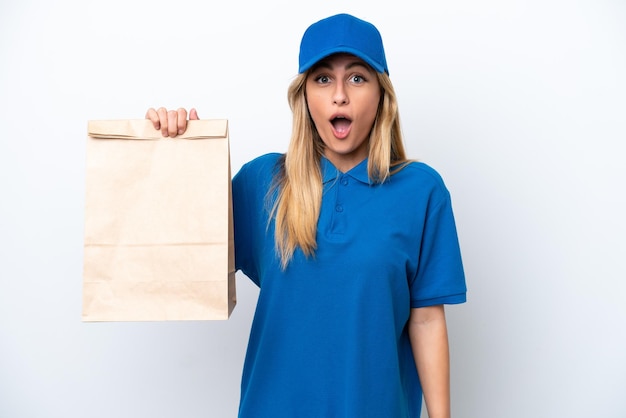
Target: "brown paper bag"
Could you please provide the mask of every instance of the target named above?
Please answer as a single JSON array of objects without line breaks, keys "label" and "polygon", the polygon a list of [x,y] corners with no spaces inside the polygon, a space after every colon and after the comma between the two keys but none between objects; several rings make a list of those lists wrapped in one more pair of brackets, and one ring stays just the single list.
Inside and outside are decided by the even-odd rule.
[{"label": "brown paper bag", "polygon": [[228,319],[236,303],[232,210],[228,126],[226,120],[209,120],[189,121],[186,134],[173,138],[163,138],[147,119],[89,121],[87,145],[83,292],[83,321],[144,321]]}]

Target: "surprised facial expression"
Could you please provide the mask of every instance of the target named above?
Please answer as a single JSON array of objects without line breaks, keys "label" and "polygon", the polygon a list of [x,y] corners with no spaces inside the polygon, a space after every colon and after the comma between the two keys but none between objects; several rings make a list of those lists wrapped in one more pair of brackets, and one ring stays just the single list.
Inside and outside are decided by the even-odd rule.
[{"label": "surprised facial expression", "polygon": [[341,171],[346,172],[364,160],[368,155],[369,146],[368,138],[376,117],[381,94],[381,89],[375,71],[362,60],[350,54],[335,54],[321,61],[313,68],[306,80],[306,92],[308,108],[316,128],[325,146],[324,155]]}]

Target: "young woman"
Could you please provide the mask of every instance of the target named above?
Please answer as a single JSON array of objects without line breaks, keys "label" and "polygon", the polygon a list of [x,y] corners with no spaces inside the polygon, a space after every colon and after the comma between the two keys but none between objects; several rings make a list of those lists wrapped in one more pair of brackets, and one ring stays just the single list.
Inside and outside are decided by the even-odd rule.
[{"label": "young woman", "polygon": [[[288,99],[293,112],[293,131],[287,153],[263,155],[244,165],[233,179],[233,203],[237,268],[261,288],[243,370],[239,416],[243,418],[366,418],[419,418],[423,392],[429,418],[450,417],[449,360],[444,305],[465,302],[466,286],[449,192],[437,172],[425,164],[406,160],[396,99],[389,75],[381,37],[374,25],[344,13],[318,21],[309,27],[301,40],[299,74],[289,87]],[[150,108],[146,115],[165,136],[175,136],[186,130],[187,110],[170,111]],[[197,111],[191,109],[189,119],[198,119]]]}]

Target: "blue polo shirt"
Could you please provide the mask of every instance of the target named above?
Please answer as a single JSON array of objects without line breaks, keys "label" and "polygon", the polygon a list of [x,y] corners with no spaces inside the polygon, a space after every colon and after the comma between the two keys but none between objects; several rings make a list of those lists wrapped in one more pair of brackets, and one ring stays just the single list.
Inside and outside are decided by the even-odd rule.
[{"label": "blue polo shirt", "polygon": [[280,154],[266,154],[244,165],[233,179],[233,197],[236,267],[261,288],[251,330],[242,378],[239,417],[244,418],[419,418],[422,395],[406,327],[411,307],[459,303],[466,301],[466,286],[450,196],[439,174],[424,163],[412,162],[383,184],[370,184],[367,173],[367,159],[346,173],[339,172],[326,158],[322,158],[323,196],[317,235],[317,249],[314,256],[307,258],[299,249],[285,271],[281,271],[274,245],[274,223],[267,218],[276,194],[270,190]]}]

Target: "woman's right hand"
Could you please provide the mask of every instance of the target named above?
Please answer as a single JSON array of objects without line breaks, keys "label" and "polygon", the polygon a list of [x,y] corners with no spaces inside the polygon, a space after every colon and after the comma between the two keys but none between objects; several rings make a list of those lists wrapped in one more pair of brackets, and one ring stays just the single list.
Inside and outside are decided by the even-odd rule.
[{"label": "woman's right hand", "polygon": [[[160,130],[164,137],[174,137],[183,134],[187,128],[188,114],[186,109],[180,108],[177,110],[168,110],[163,107],[157,109],[151,108],[146,112],[146,119],[151,120],[155,129]],[[196,109],[192,108],[189,112],[189,120],[199,120]]]}]

